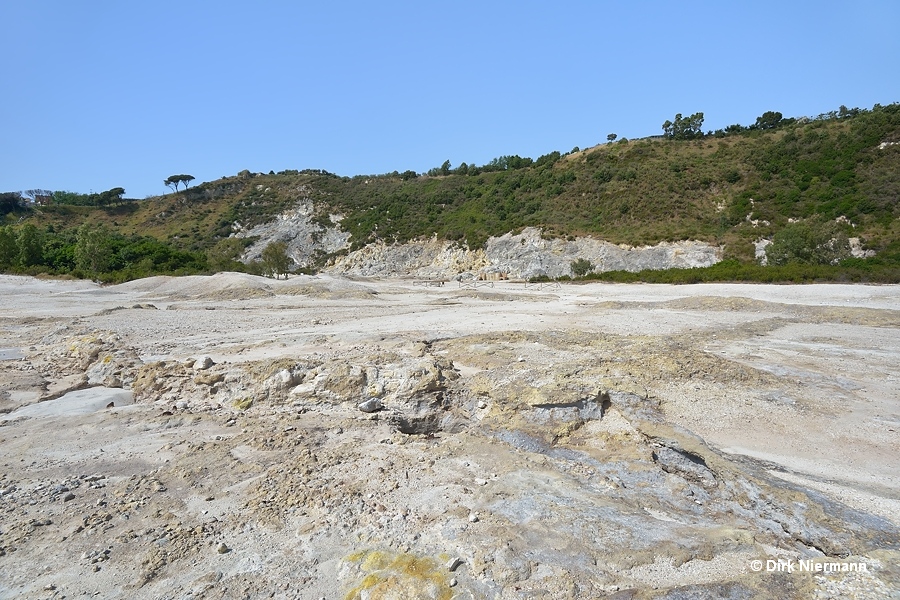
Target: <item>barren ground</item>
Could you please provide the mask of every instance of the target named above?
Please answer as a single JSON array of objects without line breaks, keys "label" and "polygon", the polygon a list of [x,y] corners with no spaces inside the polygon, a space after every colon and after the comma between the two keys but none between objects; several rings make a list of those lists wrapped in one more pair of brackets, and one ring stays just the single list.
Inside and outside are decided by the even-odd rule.
[{"label": "barren ground", "polygon": [[[152,278],[113,287],[0,275],[0,598],[593,598],[896,598],[900,596],[900,292],[897,286],[635,285],[596,284],[544,287],[504,281],[472,289],[410,281],[303,277],[275,281],[237,274],[208,277]],[[864,572],[799,572],[798,562],[867,566]],[[766,569],[779,559],[795,572]]]}]

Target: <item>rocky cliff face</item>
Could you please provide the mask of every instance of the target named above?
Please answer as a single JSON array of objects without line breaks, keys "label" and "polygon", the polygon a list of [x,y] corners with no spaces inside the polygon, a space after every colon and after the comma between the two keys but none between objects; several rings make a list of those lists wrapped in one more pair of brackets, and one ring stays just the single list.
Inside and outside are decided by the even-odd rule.
[{"label": "rocky cliff face", "polygon": [[641,247],[618,246],[604,241],[583,237],[572,241],[542,238],[541,229],[527,228],[518,234],[510,233],[489,239],[484,249],[469,250],[454,243],[435,239],[388,246],[382,242],[370,245],[335,261],[327,270],[335,274],[461,278],[526,278],[544,276],[555,278],[572,274],[571,262],[581,259],[589,261],[597,272],[616,270],[639,271],[645,269],[660,269],[710,266],[721,260],[721,249],[702,242],[688,241]]},{"label": "rocky cliff face", "polygon": [[340,257],[325,270],[333,273],[366,276],[410,276],[426,278],[446,278],[465,273],[474,273],[488,269],[491,265],[484,250],[478,249],[473,251],[450,242],[434,238],[403,244],[386,245],[382,240],[369,245],[344,257]]},{"label": "rocky cliff face", "polygon": [[486,251],[491,270],[505,271],[510,277],[525,278],[539,276],[558,277],[572,274],[571,263],[579,259],[589,260],[597,272],[616,270],[637,271],[648,269],[686,268],[710,266],[721,260],[721,249],[702,242],[686,241],[641,247],[619,246],[591,238],[578,238],[573,241],[558,239],[544,239],[539,229],[527,228],[517,235],[509,234],[488,240]]},{"label": "rocky cliff face", "polygon": [[[325,270],[330,273],[363,276],[441,278],[527,278],[543,276],[554,278],[572,275],[571,262],[581,259],[589,261],[595,271],[660,269],[710,266],[721,260],[721,248],[697,241],[685,241],[640,247],[621,246],[587,237],[571,240],[543,238],[541,229],[527,228],[520,233],[490,238],[483,249],[470,249],[457,243],[434,238],[390,245],[380,240],[334,260]],[[289,255],[300,268],[314,263],[316,257],[334,253],[350,247],[350,234],[340,229],[341,215],[331,215],[329,227],[315,221],[315,205],[306,198],[271,222],[238,232],[237,237],[260,237],[242,256],[244,261],[258,260],[264,248],[271,242],[287,242]]]},{"label": "rocky cliff face", "polygon": [[304,198],[290,210],[286,211],[270,222],[252,228],[239,230],[235,235],[240,238],[259,237],[258,241],[248,248],[241,259],[247,262],[260,259],[262,252],[270,242],[285,242],[288,247],[288,255],[298,267],[309,266],[318,254],[330,254],[345,248],[349,245],[350,234],[341,230],[339,226],[341,215],[330,215],[331,226],[323,226],[315,221],[315,207],[308,198]]}]

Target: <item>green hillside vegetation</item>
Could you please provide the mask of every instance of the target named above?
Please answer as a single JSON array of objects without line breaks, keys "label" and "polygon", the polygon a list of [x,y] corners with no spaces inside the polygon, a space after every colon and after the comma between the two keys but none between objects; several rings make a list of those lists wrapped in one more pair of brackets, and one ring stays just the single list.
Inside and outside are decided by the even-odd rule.
[{"label": "green hillside vegetation", "polygon": [[[592,236],[615,243],[638,245],[689,239],[725,244],[727,262],[680,278],[685,281],[702,277],[760,280],[900,280],[900,104],[863,109],[841,109],[814,118],[784,119],[779,112],[766,112],[749,126],[736,125],[714,132],[702,133],[703,113],[665,121],[662,136],[637,140],[620,140],[569,153],[551,152],[536,159],[503,155],[482,166],[445,163],[423,175],[411,171],[345,178],[319,170],[256,174],[246,172],[146,200],[127,200],[121,187],[93,197],[58,191],[43,206],[25,207],[10,194],[0,196],[0,215],[5,215],[6,228],[0,229],[0,268],[9,272],[67,274],[117,281],[157,273],[207,272],[222,268],[266,269],[261,265],[242,266],[234,260],[247,241],[230,238],[236,222],[247,228],[268,220],[307,196],[315,203],[322,223],[328,225],[328,213],[343,213],[342,227],[351,233],[354,249],[377,239],[401,242],[433,235],[475,248],[488,238],[531,226],[543,228],[545,237]],[[74,258],[79,239],[101,226],[108,260],[90,266]],[[847,237],[858,237],[879,256],[867,260],[847,259]],[[772,267],[757,267],[754,258],[754,240],[771,238]],[[602,278],[632,278],[636,275],[604,274]],[[662,274],[639,274],[644,281]]]}]

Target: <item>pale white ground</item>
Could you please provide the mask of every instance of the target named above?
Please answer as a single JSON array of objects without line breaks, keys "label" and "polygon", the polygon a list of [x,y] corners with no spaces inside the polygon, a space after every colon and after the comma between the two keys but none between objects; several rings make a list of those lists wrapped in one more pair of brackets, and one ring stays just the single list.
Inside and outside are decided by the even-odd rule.
[{"label": "pale white ground", "polygon": [[[564,284],[558,288],[497,281],[469,291],[452,282],[433,288],[413,281],[294,276],[287,282],[225,272],[212,277],[152,278],[107,288],[85,281],[58,281],[0,275],[0,304],[6,330],[0,348],[16,357],[15,330],[34,319],[78,319],[98,329],[115,331],[141,350],[143,360],[209,355],[218,362],[298,355],[317,348],[317,339],[339,339],[346,343],[411,336],[426,340],[507,331],[573,330],[639,336],[695,335],[699,349],[770,373],[792,385],[790,392],[697,384],[658,384],[653,391],[665,401],[669,417],[726,451],[761,458],[831,482],[854,482],[880,491],[886,497],[900,500],[900,289],[900,286],[707,284],[678,286],[641,284]],[[799,320],[790,310],[800,307],[832,308],[836,320],[854,320],[840,311],[862,309],[870,311],[858,324],[834,322],[826,317]],[[780,317],[785,323],[746,335],[735,332],[744,324]],[[753,301],[734,307],[716,305],[730,298]],[[160,310],[127,310],[137,304],[151,304]],[[870,326],[865,319],[874,314],[884,317]]]},{"label": "pale white ground", "polygon": [[[759,372],[765,384],[725,381],[712,376],[655,378],[651,361],[646,372],[616,373],[623,385],[639,388],[661,401],[667,417],[729,454],[767,461],[774,475],[815,490],[841,503],[900,525],[900,286],[835,285],[670,285],[564,284],[558,288],[499,282],[467,291],[451,281],[437,288],[410,281],[296,276],[281,282],[239,274],[220,274],[212,277],[154,278],[106,288],[92,283],[0,276],[0,363],[22,360],[43,336],[70,327],[115,332],[145,360],[184,360],[206,355],[218,363],[302,356],[328,348],[332,353],[358,345],[405,340],[433,342],[462,336],[506,332],[583,332],[598,336],[622,336],[652,346],[660,340],[683,339],[685,357],[709,356]],[[44,455],[65,474],[66,460],[103,460],[99,448],[121,450],[124,460],[150,465],[170,456],[165,431],[140,425],[137,407],[118,408],[130,403],[127,392],[92,389],[33,405],[40,391],[23,384],[9,390],[1,434],[29,452],[20,461],[38,461]],[[111,401],[123,423],[83,420],[86,412],[104,410]],[[136,431],[153,433],[140,447],[123,447],[123,440]],[[226,512],[231,508],[217,500],[190,506],[198,511]],[[643,566],[633,573],[635,581],[652,581]],[[20,458],[6,454],[0,462],[9,470]],[[217,431],[203,429],[198,435],[218,435]],[[54,431],[72,427],[54,440]],[[468,366],[457,365],[465,377]]]}]

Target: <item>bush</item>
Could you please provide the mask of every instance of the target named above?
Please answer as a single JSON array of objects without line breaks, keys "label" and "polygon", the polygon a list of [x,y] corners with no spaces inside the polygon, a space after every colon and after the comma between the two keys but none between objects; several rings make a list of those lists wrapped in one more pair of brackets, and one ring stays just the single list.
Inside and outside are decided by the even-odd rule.
[{"label": "bush", "polygon": [[815,265],[826,265],[835,264],[850,256],[850,248],[847,236],[833,223],[804,222],[790,224],[774,235],[772,242],[766,249],[767,262],[772,265],[785,265],[791,263]]},{"label": "bush", "polygon": [[581,258],[571,262],[571,269],[573,276],[582,277],[593,271],[594,265],[586,259]]}]

